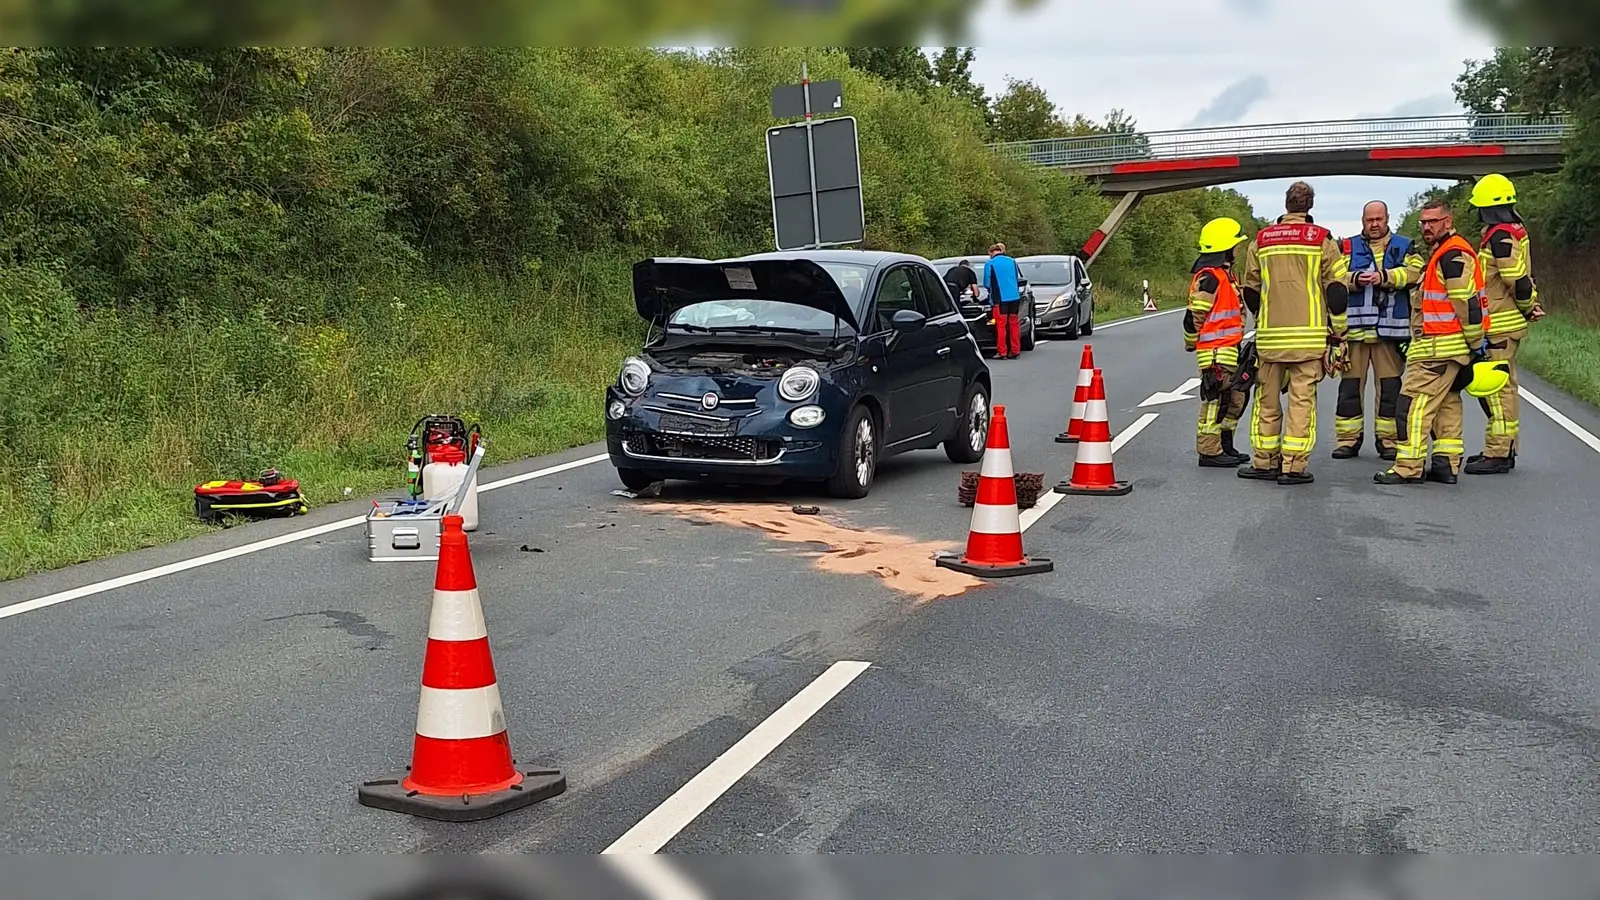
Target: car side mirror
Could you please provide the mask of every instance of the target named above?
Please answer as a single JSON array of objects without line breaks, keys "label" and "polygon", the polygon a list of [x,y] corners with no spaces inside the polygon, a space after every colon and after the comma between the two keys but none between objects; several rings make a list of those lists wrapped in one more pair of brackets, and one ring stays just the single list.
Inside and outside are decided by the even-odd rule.
[{"label": "car side mirror", "polygon": [[898,333],[911,333],[919,330],[926,324],[926,317],[914,310],[898,310],[893,316],[891,322],[893,329]]},{"label": "car side mirror", "polygon": [[1019,286],[1026,288],[1029,284],[1028,280],[1022,277],[1019,281]]}]

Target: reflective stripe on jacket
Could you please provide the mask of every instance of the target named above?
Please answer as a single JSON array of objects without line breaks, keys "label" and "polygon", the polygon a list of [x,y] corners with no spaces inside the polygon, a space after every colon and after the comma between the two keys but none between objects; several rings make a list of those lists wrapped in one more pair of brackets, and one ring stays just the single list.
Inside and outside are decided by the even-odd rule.
[{"label": "reflective stripe on jacket", "polygon": [[1380,267],[1365,237],[1359,235],[1344,242],[1342,247],[1349,256],[1349,271],[1353,273],[1372,270],[1398,274],[1399,287],[1385,288],[1374,285],[1364,286],[1352,285],[1347,316],[1350,330],[1373,330],[1380,339],[1402,341],[1410,338],[1410,314],[1411,288],[1405,283],[1406,257],[1412,246],[1409,239],[1400,234],[1390,234]]}]

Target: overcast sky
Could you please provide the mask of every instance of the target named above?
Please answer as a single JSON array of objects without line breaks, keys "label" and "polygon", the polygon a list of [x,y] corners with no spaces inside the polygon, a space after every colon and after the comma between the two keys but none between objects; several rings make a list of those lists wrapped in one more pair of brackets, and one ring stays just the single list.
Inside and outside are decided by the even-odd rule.
[{"label": "overcast sky", "polygon": [[[1455,0],[1346,0],[1332,4],[1281,0],[1043,0],[1033,12],[1012,12],[1009,0],[988,0],[974,21],[968,43],[976,48],[975,75],[994,96],[1004,91],[1007,76],[1036,81],[1068,117],[1077,112],[1098,120],[1115,107],[1126,110],[1143,130],[1401,115],[1438,115],[1459,113],[1450,88],[1467,60],[1492,56],[1495,37],[1459,12]],[[1365,177],[1326,177],[1309,179],[1318,192],[1315,217],[1343,237],[1358,232],[1361,206],[1369,199],[1388,200],[1397,226],[1411,196],[1429,187],[1428,181]],[[1257,214],[1269,218],[1281,214],[1286,180],[1233,185],[1251,198]]]}]

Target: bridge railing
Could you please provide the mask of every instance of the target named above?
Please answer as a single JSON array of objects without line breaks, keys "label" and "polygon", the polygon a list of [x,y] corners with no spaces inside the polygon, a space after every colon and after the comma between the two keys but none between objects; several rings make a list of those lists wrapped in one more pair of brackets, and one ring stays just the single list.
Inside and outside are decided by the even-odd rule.
[{"label": "bridge railing", "polygon": [[1037,165],[1060,167],[1102,165],[1141,160],[1186,159],[1243,154],[1313,152],[1345,149],[1360,150],[1388,147],[1439,146],[1470,144],[1555,143],[1570,134],[1573,120],[1566,114],[1535,116],[1519,114],[1495,114],[1322,121],[1132,133],[1118,133],[1069,138],[1008,142],[991,145],[993,150],[1009,157]]}]

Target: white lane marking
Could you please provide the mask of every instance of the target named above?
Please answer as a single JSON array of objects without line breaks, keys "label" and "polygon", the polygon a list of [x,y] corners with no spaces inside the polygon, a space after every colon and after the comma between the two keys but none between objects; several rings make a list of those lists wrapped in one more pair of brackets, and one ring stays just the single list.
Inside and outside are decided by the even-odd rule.
[{"label": "white lane marking", "polygon": [[1201,378],[1191,378],[1171,392],[1157,392],[1153,394],[1138,406],[1141,408],[1179,401],[1186,401],[1198,399],[1188,393],[1201,384]]},{"label": "white lane marking", "polygon": [[656,853],[871,665],[869,662],[841,661],[836,663],[692,779],[602,852],[606,854]]},{"label": "white lane marking", "polygon": [[1544,413],[1558,425],[1562,427],[1596,452],[1600,452],[1600,438],[1574,422],[1548,403],[1535,395],[1525,387],[1518,385],[1518,394]]},{"label": "white lane marking", "polygon": [[614,856],[602,859],[650,900],[709,900],[709,896],[695,884],[666,857],[655,855]]},{"label": "white lane marking", "polygon": [[1097,331],[1115,327],[1133,322],[1146,321],[1184,311],[1187,307],[1176,309],[1139,315],[1117,320],[1103,324],[1098,324],[1094,326]]},{"label": "white lane marking", "polygon": [[[0,619],[6,618],[124,587],[338,531],[364,523],[367,517],[357,516],[168,564],[1,607]],[[578,468],[608,459],[608,454],[594,456],[480,485],[480,493]]]},{"label": "white lane marking", "polygon": [[[1033,508],[1020,512],[1021,528],[1024,532],[1046,514],[1066,496],[1047,487],[1041,494]],[[1146,413],[1113,437],[1111,444],[1113,454],[1117,452],[1159,416],[1157,413]]]}]

